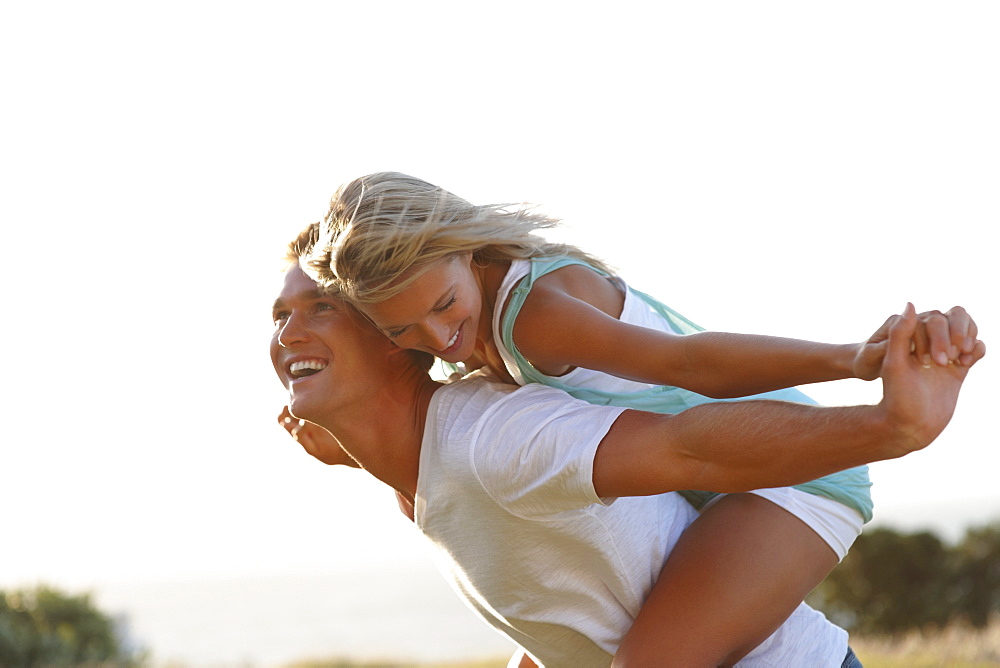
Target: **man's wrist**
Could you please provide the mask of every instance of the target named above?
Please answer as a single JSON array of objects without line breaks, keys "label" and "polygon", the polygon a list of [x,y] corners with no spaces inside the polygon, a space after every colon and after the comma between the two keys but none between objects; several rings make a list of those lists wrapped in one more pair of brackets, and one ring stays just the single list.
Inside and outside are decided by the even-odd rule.
[{"label": "man's wrist", "polygon": [[866,430],[878,440],[881,460],[898,458],[924,448],[929,442],[921,425],[903,421],[893,417],[884,400],[874,407]]}]

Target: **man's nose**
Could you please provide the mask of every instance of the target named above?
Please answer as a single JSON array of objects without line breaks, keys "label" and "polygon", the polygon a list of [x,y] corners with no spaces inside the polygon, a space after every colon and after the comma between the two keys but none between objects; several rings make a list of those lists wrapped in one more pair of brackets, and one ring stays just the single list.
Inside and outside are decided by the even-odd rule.
[{"label": "man's nose", "polygon": [[295,343],[299,343],[308,339],[308,331],[301,316],[293,312],[285,321],[280,328],[278,336],[278,342],[280,346],[286,348]]}]

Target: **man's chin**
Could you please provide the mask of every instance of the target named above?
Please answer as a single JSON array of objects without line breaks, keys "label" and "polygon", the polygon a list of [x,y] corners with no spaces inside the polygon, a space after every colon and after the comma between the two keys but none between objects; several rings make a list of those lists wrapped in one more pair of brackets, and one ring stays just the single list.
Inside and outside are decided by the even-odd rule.
[{"label": "man's chin", "polygon": [[301,397],[290,396],[288,402],[289,412],[297,419],[301,419],[314,422],[317,415],[315,407]]}]

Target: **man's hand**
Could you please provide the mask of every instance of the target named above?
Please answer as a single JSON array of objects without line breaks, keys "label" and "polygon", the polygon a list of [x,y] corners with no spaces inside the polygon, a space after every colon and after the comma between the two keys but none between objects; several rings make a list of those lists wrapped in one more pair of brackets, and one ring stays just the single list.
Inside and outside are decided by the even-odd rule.
[{"label": "man's hand", "polygon": [[[978,329],[976,324],[963,307],[957,306],[944,313],[936,310],[921,313],[916,316],[917,324],[912,338],[911,351],[924,366],[935,364],[942,366],[957,364],[968,367],[975,363],[985,352],[984,343],[977,341]],[[859,345],[853,368],[855,377],[865,380],[873,380],[880,375],[888,346],[889,330],[900,316],[893,315],[868,340]]]},{"label": "man's hand", "polygon": [[985,354],[985,344],[978,340],[978,327],[969,314],[961,306],[956,306],[943,314],[938,311],[925,312],[918,315],[918,326],[914,335],[912,349],[913,353],[924,366],[935,364],[942,366],[953,364],[969,367]]},{"label": "man's hand", "polygon": [[[970,344],[964,341],[969,332],[975,330],[975,325],[960,306],[948,312],[948,316],[933,311],[922,323],[911,303],[907,305],[903,313],[890,324],[888,334],[888,348],[882,370],[883,386],[883,399],[880,404],[895,439],[903,451],[900,455],[920,449],[931,443],[943,430],[953,415],[961,386],[971,366],[985,355],[985,344],[975,340]],[[950,334],[944,339],[959,343],[951,350],[957,359],[950,365],[948,351],[930,347],[928,341],[940,341],[945,331]],[[923,344],[917,343],[921,323],[930,333]],[[950,327],[953,315],[957,324],[955,328]]]},{"label": "man's hand", "polygon": [[339,443],[328,431],[316,424],[296,418],[290,414],[289,410],[286,405],[278,417],[278,422],[295,440],[301,444],[307,453],[324,463],[330,465],[344,465],[359,468],[359,464],[342,449]]}]

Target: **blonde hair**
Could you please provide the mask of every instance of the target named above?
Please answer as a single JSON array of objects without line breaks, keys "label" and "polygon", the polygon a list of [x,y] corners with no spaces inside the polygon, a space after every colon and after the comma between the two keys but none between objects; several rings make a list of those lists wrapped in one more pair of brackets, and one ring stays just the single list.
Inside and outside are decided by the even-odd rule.
[{"label": "blonde hair", "polygon": [[309,225],[300,232],[297,237],[290,242],[287,247],[284,259],[286,269],[299,264],[301,260],[309,256],[316,244],[319,236],[320,222],[314,222]]},{"label": "blonde hair", "polygon": [[359,178],[341,186],[332,197],[329,211],[321,226],[319,239],[307,264],[316,279],[323,285],[335,285],[346,299],[358,303],[376,303],[398,294],[433,263],[456,254],[470,252],[479,263],[541,257],[570,256],[583,260],[608,273],[615,273],[605,263],[573,246],[550,242],[535,233],[540,230],[557,226],[560,221],[532,210],[529,206],[508,204],[475,205],[441,188],[415,177],[393,172],[381,172]]},{"label": "blonde hair", "polygon": [[[304,261],[314,249],[319,236],[320,222],[315,222],[303,229],[294,240],[288,244],[285,256],[286,270],[296,266],[302,267]],[[432,367],[435,359],[433,355],[422,351],[414,350],[405,350],[413,365],[421,371],[428,372]],[[344,295],[340,294],[336,285],[321,285],[324,295],[335,298],[344,299]],[[368,327],[372,324],[349,304],[345,305],[355,312],[354,316],[359,324]]]}]

